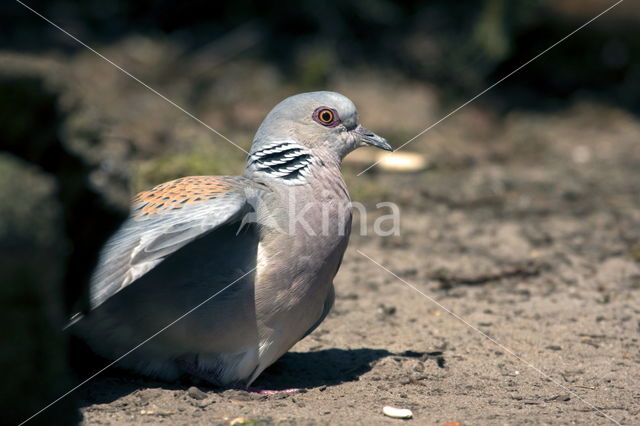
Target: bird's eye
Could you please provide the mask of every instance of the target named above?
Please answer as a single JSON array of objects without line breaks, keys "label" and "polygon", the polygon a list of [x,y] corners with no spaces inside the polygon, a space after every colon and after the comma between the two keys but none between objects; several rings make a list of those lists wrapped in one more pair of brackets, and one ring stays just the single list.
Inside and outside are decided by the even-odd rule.
[{"label": "bird's eye", "polygon": [[334,127],[340,123],[340,120],[335,110],[325,107],[320,107],[314,111],[313,118],[315,121],[324,126],[330,127]]},{"label": "bird's eye", "polygon": [[325,109],[320,112],[318,116],[319,116],[320,121],[327,124],[332,122],[334,117],[334,115],[332,111],[328,109]]}]

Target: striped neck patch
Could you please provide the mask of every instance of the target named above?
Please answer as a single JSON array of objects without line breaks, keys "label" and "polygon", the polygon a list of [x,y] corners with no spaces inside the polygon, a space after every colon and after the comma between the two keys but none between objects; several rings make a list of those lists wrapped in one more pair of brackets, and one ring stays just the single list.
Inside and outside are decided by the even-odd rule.
[{"label": "striped neck patch", "polygon": [[296,143],[288,141],[281,141],[270,144],[259,150],[254,152],[249,155],[247,167],[253,171],[258,172],[268,177],[278,179],[289,185],[297,185],[306,183],[308,178],[311,174],[310,167],[314,160],[311,152],[302,146]]}]

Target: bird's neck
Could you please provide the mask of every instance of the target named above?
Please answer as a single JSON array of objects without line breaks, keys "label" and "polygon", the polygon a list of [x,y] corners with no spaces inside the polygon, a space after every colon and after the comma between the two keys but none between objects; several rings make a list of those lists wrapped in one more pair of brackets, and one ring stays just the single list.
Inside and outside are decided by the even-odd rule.
[{"label": "bird's neck", "polygon": [[298,186],[308,184],[323,176],[332,177],[337,174],[342,180],[340,173],[340,159],[331,153],[321,149],[312,150],[290,140],[269,143],[251,152],[248,157],[245,176],[289,186]]}]

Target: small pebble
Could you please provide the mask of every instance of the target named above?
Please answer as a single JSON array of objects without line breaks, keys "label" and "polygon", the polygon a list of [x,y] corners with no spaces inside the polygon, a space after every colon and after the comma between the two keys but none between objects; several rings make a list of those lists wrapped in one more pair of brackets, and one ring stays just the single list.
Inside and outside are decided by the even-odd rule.
[{"label": "small pebble", "polygon": [[396,408],[388,406],[383,407],[383,412],[386,416],[394,418],[404,419],[408,419],[413,417],[413,415],[412,411],[408,409],[404,409]]},{"label": "small pebble", "polygon": [[201,400],[206,399],[208,395],[206,393],[194,386],[192,386],[187,390],[187,394],[192,398],[197,400]]}]

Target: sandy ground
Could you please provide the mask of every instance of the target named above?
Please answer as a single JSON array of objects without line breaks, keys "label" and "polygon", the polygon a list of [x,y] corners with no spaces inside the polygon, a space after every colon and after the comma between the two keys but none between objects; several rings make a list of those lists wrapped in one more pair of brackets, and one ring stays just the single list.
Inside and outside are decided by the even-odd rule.
[{"label": "sandy ground", "polygon": [[235,390],[222,391],[199,385],[158,383],[111,369],[79,390],[85,424],[167,423],[172,424],[228,424],[241,416],[247,424],[389,424],[403,422],[383,416],[383,405],[413,410],[412,424],[605,424],[609,422],[640,425],[640,303],[640,143],[640,126],[635,118],[612,108],[588,105],[550,114],[528,114],[506,117],[490,144],[465,150],[476,159],[456,162],[455,149],[449,163],[419,175],[370,173],[362,177],[397,188],[386,198],[402,205],[402,233],[397,237],[353,236],[342,267],[335,281],[337,296],[334,310],[318,330],[301,342],[259,378],[255,385],[267,389],[301,388],[300,393],[262,396]]}]

